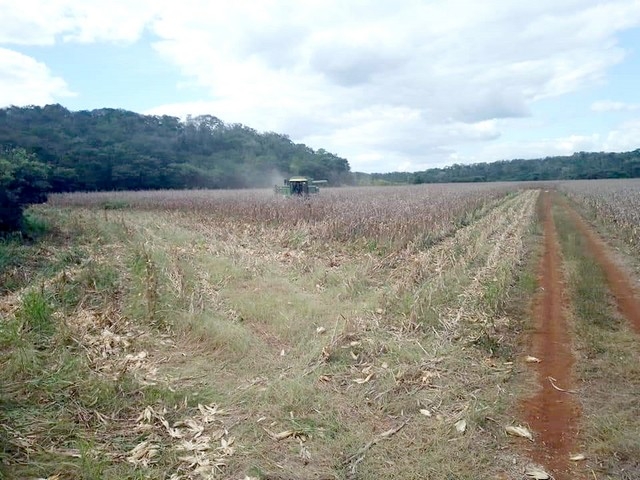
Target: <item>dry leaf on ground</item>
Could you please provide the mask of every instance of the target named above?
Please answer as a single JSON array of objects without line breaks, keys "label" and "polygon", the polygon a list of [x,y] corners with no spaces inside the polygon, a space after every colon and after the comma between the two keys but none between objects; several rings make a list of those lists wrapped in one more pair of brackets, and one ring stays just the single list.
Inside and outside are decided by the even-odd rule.
[{"label": "dry leaf on ground", "polygon": [[158,446],[148,441],[144,441],[129,451],[129,457],[127,457],[127,461],[137,465],[141,465],[145,467],[149,465],[154,457],[155,457],[159,450]]},{"label": "dry leaf on ground", "polygon": [[461,434],[465,432],[467,427],[467,423],[465,419],[462,419],[457,422],[456,421],[455,427],[457,431],[457,432],[461,433]]},{"label": "dry leaf on ground", "polygon": [[266,429],[264,429],[272,439],[278,441],[283,440],[290,437],[300,435],[300,432],[299,432],[292,430],[288,430],[278,433],[273,433]]},{"label": "dry leaf on ground", "polygon": [[508,426],[504,428],[509,435],[517,436],[529,439],[529,440],[533,441],[533,437],[531,433],[526,427],[520,426]]},{"label": "dry leaf on ground", "polygon": [[547,480],[551,479],[551,477],[548,473],[541,469],[536,467],[532,468],[530,468],[526,470],[525,475],[536,480]]},{"label": "dry leaf on ground", "polygon": [[372,373],[371,373],[365,378],[358,378],[353,380],[355,383],[362,384],[366,383],[372,378],[374,374]]}]

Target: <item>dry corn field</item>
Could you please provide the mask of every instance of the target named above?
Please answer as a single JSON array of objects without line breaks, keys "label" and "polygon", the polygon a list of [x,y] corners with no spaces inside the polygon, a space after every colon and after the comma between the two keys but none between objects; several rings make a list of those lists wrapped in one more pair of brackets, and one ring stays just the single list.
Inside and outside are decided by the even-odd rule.
[{"label": "dry corn field", "polygon": [[[7,478],[326,479],[626,478],[619,473],[635,468],[632,460],[616,463],[622,452],[630,458],[640,449],[626,444],[608,452],[590,415],[601,401],[603,383],[583,384],[610,367],[604,360],[590,356],[587,371],[572,367],[569,377],[555,379],[556,391],[571,389],[581,412],[567,422],[574,462],[567,466],[542,447],[550,439],[526,408],[546,381],[535,368],[545,363],[536,349],[534,300],[540,292],[543,222],[543,203],[558,216],[572,208],[558,193],[545,193],[546,186],[504,184],[327,189],[311,200],[281,199],[266,191],[125,192],[57,195],[31,213],[49,227],[42,241],[31,245],[22,262],[2,272],[1,326],[2,372],[0,431],[2,474]],[[623,183],[595,189],[565,182],[557,187],[586,210],[594,209],[602,219],[637,228],[637,212],[621,215],[616,195],[638,196]],[[572,272],[582,264],[577,256],[573,264],[558,226],[567,271],[561,274],[571,297]],[[624,355],[638,359],[638,338],[621,327],[615,332],[626,339]],[[575,349],[589,358],[591,348],[568,320]],[[639,423],[626,421],[615,428],[630,439]],[[638,387],[639,373],[627,366],[635,376],[628,388]],[[614,414],[605,412],[609,427],[614,429]]]},{"label": "dry corn field", "polygon": [[622,239],[636,250],[640,251],[640,181],[634,180],[592,180],[565,182],[559,184],[559,188],[575,201],[583,206],[597,220],[609,225],[618,232]]}]

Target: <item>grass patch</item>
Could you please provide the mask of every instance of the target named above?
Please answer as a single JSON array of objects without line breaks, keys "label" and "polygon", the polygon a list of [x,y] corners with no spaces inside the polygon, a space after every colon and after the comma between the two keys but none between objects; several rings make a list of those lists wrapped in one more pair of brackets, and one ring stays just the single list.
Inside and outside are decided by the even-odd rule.
[{"label": "grass patch", "polygon": [[46,340],[53,336],[56,330],[52,315],[53,311],[48,300],[45,295],[44,291],[29,291],[22,296],[22,304],[16,314],[16,318],[21,324],[20,330],[25,334],[32,336],[38,343]]},{"label": "grass patch", "polygon": [[[149,429],[142,429],[136,419],[148,405],[155,405],[159,412],[172,405],[175,420],[210,401],[204,390],[196,400],[185,401],[186,394],[152,378],[154,366],[146,360],[149,349],[162,347],[155,338],[162,335],[146,317],[138,324],[126,316],[124,301],[132,292],[130,279],[137,271],[127,268],[126,258],[135,258],[135,239],[130,243],[128,226],[120,223],[103,223],[97,215],[91,220],[82,212],[54,212],[50,217],[43,211],[46,218],[55,218],[51,231],[38,242],[13,239],[0,244],[0,258],[6,267],[15,269],[10,278],[26,280],[3,285],[6,294],[0,299],[0,468],[0,478],[46,478],[57,475],[61,478],[159,478],[166,472],[175,470],[180,463],[163,426],[151,426],[154,437],[149,436]],[[161,454],[145,469],[126,460],[133,448],[151,437]],[[147,279],[149,274],[144,267],[141,274]]]}]

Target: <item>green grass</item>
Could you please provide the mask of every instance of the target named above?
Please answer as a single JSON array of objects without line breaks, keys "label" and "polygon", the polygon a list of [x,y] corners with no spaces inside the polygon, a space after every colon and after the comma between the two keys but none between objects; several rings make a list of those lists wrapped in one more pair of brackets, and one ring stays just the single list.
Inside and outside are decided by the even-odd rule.
[{"label": "green grass", "polygon": [[29,291],[22,296],[22,304],[16,314],[16,318],[21,324],[21,329],[24,334],[32,336],[39,342],[44,341],[52,337],[56,329],[55,323],[52,317],[53,310],[50,305],[50,303],[43,291]]},{"label": "green grass", "polygon": [[[4,305],[0,324],[0,478],[42,478],[56,474],[64,478],[94,479],[99,478],[150,478],[162,476],[158,472],[171,470],[178,460],[170,451],[146,472],[123,460],[123,456],[144,438],[130,426],[146,405],[180,405],[175,414],[193,409],[198,402],[209,402],[208,397],[202,393],[196,401],[183,402],[185,394],[162,384],[142,385],[134,372],[119,370],[95,371],[101,359],[99,351],[91,351],[91,342],[99,341],[101,329],[129,328],[122,310],[124,300],[139,293],[130,283],[138,274],[144,282],[151,275],[148,269],[127,268],[126,257],[131,255],[135,267],[136,250],[127,248],[130,233],[124,225],[103,224],[94,218],[93,223],[78,213],[54,211],[53,220],[44,212],[43,222],[55,225],[40,241],[13,239],[0,242],[0,259],[5,269],[16,269],[3,277],[4,302],[11,297],[13,304]],[[126,342],[133,345],[121,354],[134,353],[149,346],[132,338]],[[96,312],[87,325],[73,323],[84,312]],[[155,318],[148,319],[150,308],[146,302],[141,317],[152,329]]]}]

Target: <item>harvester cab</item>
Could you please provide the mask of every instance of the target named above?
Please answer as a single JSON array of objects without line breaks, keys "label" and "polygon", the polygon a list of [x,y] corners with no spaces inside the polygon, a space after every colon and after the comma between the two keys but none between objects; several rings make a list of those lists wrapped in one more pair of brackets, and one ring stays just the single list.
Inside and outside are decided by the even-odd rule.
[{"label": "harvester cab", "polygon": [[297,196],[301,196],[308,197],[309,195],[318,194],[320,190],[319,186],[327,183],[327,180],[313,180],[307,177],[293,177],[284,180],[284,185],[275,185],[275,193],[286,197]]}]

